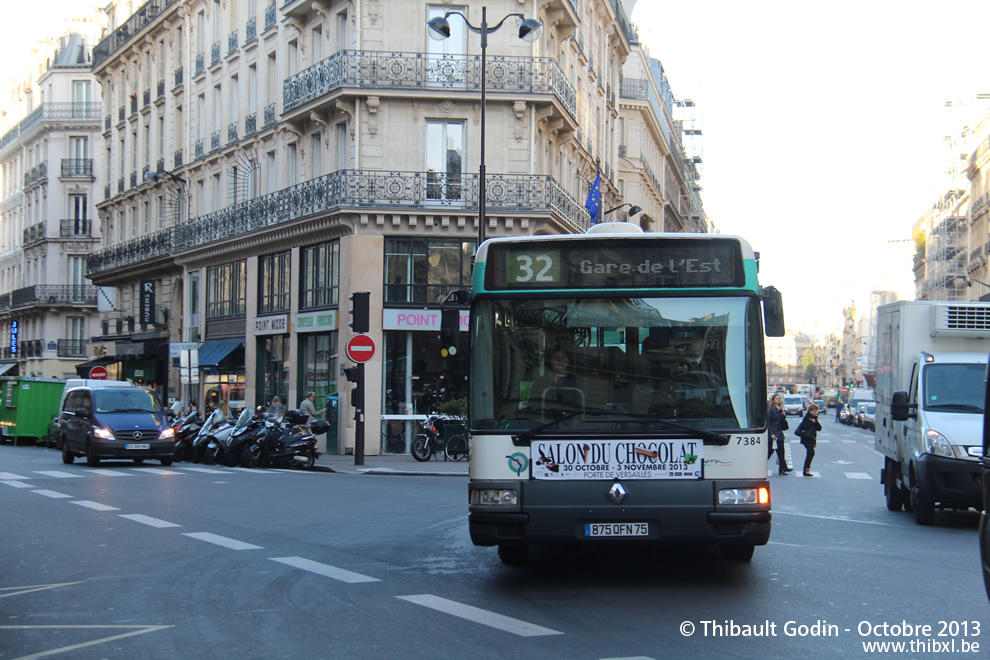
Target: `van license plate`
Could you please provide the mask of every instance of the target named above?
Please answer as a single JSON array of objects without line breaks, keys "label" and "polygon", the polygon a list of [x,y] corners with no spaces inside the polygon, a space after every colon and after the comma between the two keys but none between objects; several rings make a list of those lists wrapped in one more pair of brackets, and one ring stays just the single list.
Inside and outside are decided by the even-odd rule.
[{"label": "van license plate", "polygon": [[146,450],[151,448],[149,444],[130,443],[125,445],[125,449],[132,450]]},{"label": "van license plate", "polygon": [[636,522],[632,523],[585,523],[584,537],[637,537],[649,535],[649,524],[645,522]]}]

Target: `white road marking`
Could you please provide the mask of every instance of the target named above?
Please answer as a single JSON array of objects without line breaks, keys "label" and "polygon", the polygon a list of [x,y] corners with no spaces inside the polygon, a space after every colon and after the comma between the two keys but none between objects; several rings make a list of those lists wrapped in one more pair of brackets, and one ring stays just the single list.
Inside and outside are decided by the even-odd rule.
[{"label": "white road marking", "polygon": [[37,474],[39,474],[55,478],[82,478],[82,475],[60,471],[36,471]]},{"label": "white road marking", "polygon": [[96,474],[104,476],[133,476],[126,472],[110,470],[102,469],[91,469],[87,471],[91,474]]},{"label": "white road marking", "polygon": [[230,470],[220,470],[208,468],[194,467],[182,467],[181,470],[203,473],[212,474],[228,474]]},{"label": "white road marking", "polygon": [[846,472],[845,474],[846,478],[851,479],[872,480],[873,478],[870,474],[861,472]]},{"label": "white road marking", "polygon": [[95,502],[86,500],[81,500],[70,502],[73,504],[79,505],[88,508],[99,511],[103,511],[120,510],[116,507],[115,507]]},{"label": "white road marking", "polygon": [[211,543],[234,550],[240,550],[263,549],[262,547],[248,543],[206,532],[199,532],[197,533],[183,533],[183,535],[203,541]]},{"label": "white road marking", "polygon": [[841,441],[844,443],[850,443],[854,444],[858,442],[856,440],[852,440],[844,439]]},{"label": "white road marking", "polygon": [[525,637],[553,635],[558,635],[563,633],[475,607],[429,594],[396,596],[396,598],[465,619],[477,623]]},{"label": "white road marking", "polygon": [[0,480],[23,480],[29,478],[14,473],[6,472],[0,472]]},{"label": "white road marking", "polygon": [[0,626],[0,630],[38,630],[45,629],[70,630],[83,629],[87,630],[104,629],[112,630],[123,629],[132,631],[124,633],[59,648],[45,650],[34,655],[22,656],[21,660],[32,660],[52,655],[80,649],[134,636],[175,627],[171,625],[149,625],[145,626],[131,625],[16,625],[14,626]]},{"label": "white road marking", "polygon": [[0,481],[1,483],[17,488],[34,488],[33,484],[27,483],[23,481],[9,480]]},{"label": "white road marking", "polygon": [[308,571],[347,583],[379,582],[379,579],[367,576],[347,570],[298,557],[279,557],[269,559],[283,564]]},{"label": "white road marking", "polygon": [[154,527],[159,528],[180,527],[180,525],[140,514],[120,514],[120,517]]},{"label": "white road marking", "polygon": [[157,468],[146,467],[148,468],[132,468],[136,471],[138,471],[141,473],[150,473],[164,475],[172,475],[183,474],[180,472]]},{"label": "white road marking", "polygon": [[33,490],[32,492],[43,495],[47,497],[58,499],[61,498],[69,498],[73,496],[49,490]]}]

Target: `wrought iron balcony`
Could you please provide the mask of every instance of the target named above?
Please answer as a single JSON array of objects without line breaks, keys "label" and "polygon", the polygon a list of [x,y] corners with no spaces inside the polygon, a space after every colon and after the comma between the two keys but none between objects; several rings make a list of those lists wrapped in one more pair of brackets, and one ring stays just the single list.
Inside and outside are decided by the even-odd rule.
[{"label": "wrought iron balcony", "polygon": [[276,19],[276,5],[275,0],[272,0],[271,4],[265,9],[264,20],[264,29],[266,30],[275,25]]},{"label": "wrought iron balcony", "polygon": [[80,159],[61,159],[61,176],[65,178],[80,177],[93,178],[93,159],[89,158],[84,158]]},{"label": "wrought iron balcony", "polygon": [[221,134],[219,130],[216,131],[211,134],[211,151],[219,149],[221,145]]},{"label": "wrought iron balcony", "polygon": [[43,357],[43,342],[39,338],[34,340],[28,340],[21,342],[20,349],[20,353],[21,357],[28,358]]},{"label": "wrought iron balcony", "polygon": [[43,181],[47,179],[47,162],[42,162],[24,173],[24,187],[27,188]]},{"label": "wrought iron balcony", "polygon": [[148,260],[165,256],[173,252],[173,227],[168,227],[151,234],[92,253],[87,257],[88,274],[98,273],[115,268],[141,263]]},{"label": "wrought iron balcony", "polygon": [[256,17],[252,17],[246,22],[245,35],[245,42],[255,38],[257,35],[257,21]]},{"label": "wrought iron balcony", "polygon": [[221,55],[221,46],[219,41],[212,44],[211,49],[211,66],[219,63]]},{"label": "wrought iron balcony", "polygon": [[195,75],[199,75],[205,71],[205,53],[200,53],[196,55],[195,66]]},{"label": "wrought iron balcony", "polygon": [[180,3],[181,0],[150,0],[135,11],[126,21],[98,44],[93,50],[92,58],[93,66],[96,67],[125,45],[143,29],[160,17],[171,7]]},{"label": "wrought iron balcony", "polygon": [[146,107],[150,106],[151,102],[151,92],[150,88],[144,90],[142,99],[143,103],[142,107]]},{"label": "wrought iron balcony", "polygon": [[184,67],[180,66],[175,69],[174,76],[174,87],[180,87],[183,83],[183,68]]},{"label": "wrought iron balcony", "polygon": [[245,136],[253,135],[256,131],[256,113],[250,113],[245,119]]},{"label": "wrought iron balcony", "polygon": [[124,179],[125,178],[121,177],[118,179],[118,183],[117,190],[118,194],[122,194],[124,191]]},{"label": "wrought iron balcony", "polygon": [[[481,76],[481,55],[434,55],[426,53],[408,53],[342,50],[283,82],[283,112],[288,112],[309,102],[343,88],[378,89],[427,89],[480,92]],[[503,56],[489,56],[487,60],[486,91],[492,92],[554,94],[572,117],[576,117],[576,93],[555,61],[549,58]]]},{"label": "wrought iron balcony", "polygon": [[23,245],[26,245],[46,239],[46,222],[41,222],[23,229]]},{"label": "wrought iron balcony", "polygon": [[123,122],[125,119],[126,115],[126,111],[125,106],[124,107],[123,105],[119,107],[118,114],[118,122]]},{"label": "wrought iron balcony", "polygon": [[265,107],[264,112],[264,127],[267,127],[277,122],[277,117],[276,104],[272,103]]},{"label": "wrought iron balcony", "polygon": [[229,124],[228,128],[227,143],[230,144],[236,142],[238,139],[238,122],[234,121]]},{"label": "wrought iron balcony", "polygon": [[104,200],[106,200],[110,199],[111,195],[111,188],[110,184],[105,184],[104,189]]},{"label": "wrought iron balcony", "polygon": [[195,144],[195,158],[199,159],[203,157],[205,152],[204,149],[204,139],[200,138]]},{"label": "wrought iron balcony", "polygon": [[165,79],[160,79],[157,84],[157,94],[156,99],[160,99],[164,98],[165,94]]},{"label": "wrought iron balcony", "polygon": [[11,307],[15,308],[38,304],[73,305],[96,305],[97,287],[93,285],[34,285],[12,291],[11,296]]},{"label": "wrought iron balcony", "polygon": [[79,339],[57,339],[57,357],[76,357],[80,358],[87,357],[86,348],[87,340]]},{"label": "wrought iron balcony", "polygon": [[159,158],[156,163],[156,167],[155,172],[162,172],[166,169],[165,166],[165,159],[163,158]]},{"label": "wrought iron balcony", "polygon": [[237,50],[238,46],[238,31],[234,30],[229,34],[228,39],[228,54],[232,53]]},{"label": "wrought iron balcony", "polygon": [[136,92],[129,97],[130,103],[130,114],[136,114],[138,109],[137,96]]},{"label": "wrought iron balcony", "polygon": [[130,175],[130,188],[132,189],[137,187],[138,181],[138,177],[137,172],[132,172]]},{"label": "wrought iron balcony", "polygon": [[183,165],[183,149],[179,149],[174,152],[173,161],[173,169],[177,169]]},{"label": "wrought iron balcony", "polygon": [[60,221],[60,237],[65,238],[91,238],[92,221],[84,218],[77,219],[64,219]]},{"label": "wrought iron balcony", "polygon": [[104,125],[104,131],[110,131],[112,126],[112,122],[110,114],[105,116]]}]

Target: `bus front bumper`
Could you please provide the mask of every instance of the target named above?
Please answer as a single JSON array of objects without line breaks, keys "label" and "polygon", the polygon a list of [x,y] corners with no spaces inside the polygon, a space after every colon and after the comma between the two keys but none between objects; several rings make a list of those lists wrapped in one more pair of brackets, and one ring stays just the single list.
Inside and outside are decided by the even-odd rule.
[{"label": "bus front bumper", "polygon": [[[768,481],[625,481],[621,483],[628,495],[620,502],[612,503],[606,494],[616,481],[573,481],[469,482],[469,489],[516,489],[520,499],[516,506],[469,505],[469,529],[473,544],[481,546],[599,541],[706,542],[763,545],[769,541],[772,514],[769,504],[717,505],[718,493],[721,489],[770,487]],[[648,523],[648,535],[633,537],[588,537],[588,524],[627,523]]]}]

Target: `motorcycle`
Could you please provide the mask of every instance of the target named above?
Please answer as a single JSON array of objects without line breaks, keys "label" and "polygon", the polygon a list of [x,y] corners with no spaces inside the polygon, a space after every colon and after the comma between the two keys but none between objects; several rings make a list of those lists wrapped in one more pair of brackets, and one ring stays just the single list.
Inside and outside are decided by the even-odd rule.
[{"label": "motorcycle", "polygon": [[193,443],[205,421],[199,417],[198,411],[194,410],[185,417],[180,420],[174,427],[175,438],[174,461],[181,461],[192,459],[193,449]]},{"label": "motorcycle", "polygon": [[264,430],[266,419],[274,417],[266,413],[254,413],[245,407],[237,419],[226,446],[226,463],[230,468],[239,465],[249,466],[243,460],[245,451],[249,446],[257,441],[258,434]]},{"label": "motorcycle", "polygon": [[443,454],[445,450],[445,442],[443,438],[443,427],[446,422],[455,420],[445,415],[433,413],[419,423],[422,431],[413,441],[410,450],[414,459],[421,462],[428,462],[434,454]]},{"label": "motorcycle", "polygon": [[264,431],[257,434],[256,441],[242,450],[241,464],[247,467],[265,466],[284,468],[312,469],[321,453],[316,449],[316,436],[326,433],[331,425],[325,420],[314,420],[311,425],[311,433],[296,432],[296,427],[303,425],[309,416],[298,410],[290,410],[283,420],[290,428],[283,427],[277,418],[269,417],[263,420]]},{"label": "motorcycle", "polygon": [[192,457],[193,463],[215,463],[218,458],[225,458],[226,441],[233,429],[233,425],[224,417],[219,409],[215,409],[208,417],[193,441]]}]

